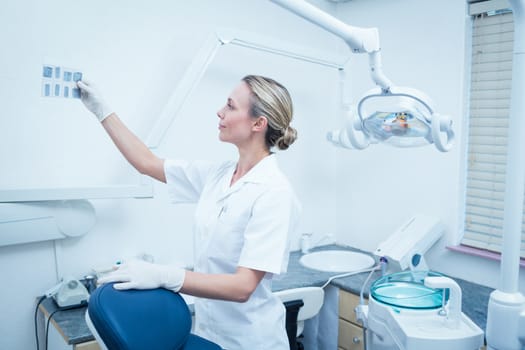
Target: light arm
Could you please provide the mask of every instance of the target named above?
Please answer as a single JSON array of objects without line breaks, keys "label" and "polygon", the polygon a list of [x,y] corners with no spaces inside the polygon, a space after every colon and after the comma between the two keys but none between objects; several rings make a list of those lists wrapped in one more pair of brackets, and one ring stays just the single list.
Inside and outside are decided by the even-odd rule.
[{"label": "light arm", "polygon": [[369,53],[369,62],[371,75],[374,82],[381,87],[384,92],[388,91],[393,83],[383,74],[382,69],[379,36],[377,28],[363,28],[351,26],[326,13],[303,0],[270,0],[274,3],[286,9],[341,38],[350,48],[355,53]]},{"label": "light arm", "polygon": [[379,38],[377,28],[363,28],[351,26],[324,12],[314,6],[303,0],[270,0],[274,3],[319,26],[344,40],[350,47],[354,53],[370,53],[380,50],[379,43]]}]

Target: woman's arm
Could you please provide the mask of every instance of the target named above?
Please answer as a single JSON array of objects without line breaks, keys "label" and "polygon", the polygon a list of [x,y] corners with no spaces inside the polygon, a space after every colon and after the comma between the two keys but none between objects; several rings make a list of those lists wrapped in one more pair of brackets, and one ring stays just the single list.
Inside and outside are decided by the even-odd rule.
[{"label": "woman's arm", "polygon": [[165,183],[166,179],[164,171],[164,160],[156,156],[135,134],[131,132],[115,113],[112,113],[101,122],[103,126],[119,150],[130,164],[138,171],[141,173],[149,176]]},{"label": "woman's arm", "polygon": [[199,297],[240,302],[246,302],[257,287],[264,276],[266,272],[243,267],[238,267],[234,274],[207,274],[190,271],[186,271],[183,285],[179,292]]},{"label": "woman's arm", "polygon": [[189,271],[173,266],[155,264],[139,260],[132,260],[115,267],[114,271],[98,279],[98,283],[120,282],[113,286],[117,289],[152,289],[160,287],[199,297],[240,302],[244,302],[248,300],[264,276],[266,272],[243,267],[238,267],[234,274],[208,274]]},{"label": "woman's arm", "polygon": [[98,90],[90,83],[86,81],[78,81],[77,84],[81,91],[81,100],[84,104],[97,118],[102,124],[117,147],[131,165],[141,173],[152,177],[162,182],[166,182],[164,171],[164,161],[153,154],[141,140],[127,128],[104,100]]}]

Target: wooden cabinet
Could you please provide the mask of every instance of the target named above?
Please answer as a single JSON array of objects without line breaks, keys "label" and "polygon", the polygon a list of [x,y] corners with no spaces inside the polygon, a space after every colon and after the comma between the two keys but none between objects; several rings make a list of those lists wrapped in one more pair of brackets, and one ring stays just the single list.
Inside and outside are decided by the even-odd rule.
[{"label": "wooden cabinet", "polygon": [[338,345],[339,350],[364,350],[363,329],[361,325],[356,319],[355,308],[359,303],[359,298],[358,296],[340,289],[339,296]]}]

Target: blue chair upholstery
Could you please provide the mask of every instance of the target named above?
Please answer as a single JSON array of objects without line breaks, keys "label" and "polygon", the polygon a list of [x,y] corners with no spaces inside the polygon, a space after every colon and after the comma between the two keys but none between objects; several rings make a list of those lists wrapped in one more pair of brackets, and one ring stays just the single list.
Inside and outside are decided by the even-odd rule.
[{"label": "blue chair upholstery", "polygon": [[90,296],[87,314],[88,325],[93,326],[106,348],[110,350],[129,350],[154,349],[165,350],[169,349],[186,350],[221,350],[219,346],[207,340],[190,333],[191,329],[191,315],[187,305],[183,298],[177,293],[163,289],[143,290],[126,290],[120,291],[113,288],[113,284],[109,283],[97,288]]}]

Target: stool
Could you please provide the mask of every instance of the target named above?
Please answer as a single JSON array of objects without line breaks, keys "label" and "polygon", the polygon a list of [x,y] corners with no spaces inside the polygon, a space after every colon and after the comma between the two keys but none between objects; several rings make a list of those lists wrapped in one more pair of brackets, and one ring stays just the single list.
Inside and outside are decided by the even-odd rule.
[{"label": "stool", "polygon": [[289,289],[280,291],[274,293],[279,297],[285,306],[286,310],[286,328],[291,350],[300,350],[303,344],[298,344],[297,337],[301,335],[304,329],[304,321],[313,317],[319,313],[324,301],[324,290],[319,287],[304,287],[300,288]]}]

